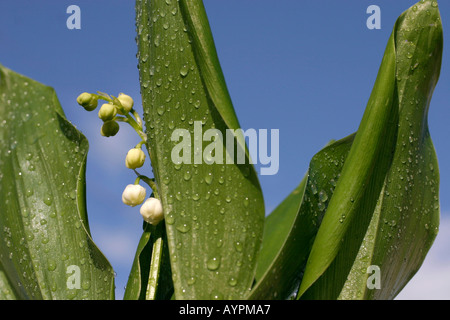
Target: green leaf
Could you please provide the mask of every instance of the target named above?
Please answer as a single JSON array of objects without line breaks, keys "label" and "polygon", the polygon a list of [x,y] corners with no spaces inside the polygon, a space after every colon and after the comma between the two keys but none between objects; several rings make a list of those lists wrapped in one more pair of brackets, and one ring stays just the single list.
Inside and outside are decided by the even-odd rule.
[{"label": "green leaf", "polygon": [[[402,14],[397,21],[387,46],[381,67],[366,111],[342,170],[341,175],[312,248],[298,295],[303,299],[393,299],[418,270],[436,236],[439,218],[438,187],[439,179],[436,156],[428,131],[427,116],[432,94],[438,79],[442,54],[442,28],[436,1],[421,1]],[[381,271],[381,289],[374,290],[367,286],[367,266],[378,266]]]},{"label": "green leaf", "polygon": [[250,294],[249,299],[288,299],[298,289],[313,242],[339,177],[344,162],[354,138],[354,134],[336,142],[332,141],[312,158],[307,174],[300,184],[274,211],[266,220],[263,243],[258,262],[257,283]]},{"label": "green leaf", "polygon": [[[242,165],[236,161],[240,151],[245,150],[245,155],[248,160],[248,150],[243,147],[242,135],[226,129],[238,129],[239,125],[223,78],[202,1],[158,1],[138,0],[136,4],[137,17],[138,51],[141,90],[149,147],[149,152],[164,210],[174,290],[176,299],[242,299],[253,284],[257,256],[262,238],[264,217],[264,204],[261,189],[253,165],[246,161]],[[187,142],[188,148],[184,150],[191,163],[172,161],[172,149]],[[228,157],[225,145],[232,142],[237,148],[232,156]],[[215,134],[216,142],[202,135],[210,129],[217,129],[220,133],[208,131]],[[176,129],[184,134],[179,140],[173,134]],[[215,153],[204,153],[209,148],[214,149]]]},{"label": "green leaf", "polygon": [[[135,257],[129,277],[124,295],[124,300],[145,300],[170,299],[173,293],[173,287],[171,277],[170,263],[168,255],[167,240],[165,234],[165,227],[163,222],[156,227],[144,222],[144,231],[139,242]],[[154,263],[156,259],[159,259],[158,263]]]},{"label": "green leaf", "polygon": [[297,216],[304,195],[307,177],[305,176],[297,187],[276,207],[270,215],[266,217],[264,227],[263,239],[260,252],[258,257],[258,261],[255,278],[258,280],[262,278],[264,274],[268,269],[278,253],[282,248],[287,238]]},{"label": "green leaf", "polygon": [[0,241],[0,261],[2,278],[0,291],[7,290],[17,299],[114,299],[114,276],[112,267],[94,243],[90,234],[86,209],[86,198],[85,173],[88,144],[87,139],[67,121],[53,89],[16,73],[0,65],[0,147],[2,151],[0,159],[0,227],[2,234]]},{"label": "green leaf", "polygon": [[14,289],[10,284],[8,279],[3,269],[1,263],[0,266],[0,300],[15,300],[17,299],[17,295],[14,291]]}]

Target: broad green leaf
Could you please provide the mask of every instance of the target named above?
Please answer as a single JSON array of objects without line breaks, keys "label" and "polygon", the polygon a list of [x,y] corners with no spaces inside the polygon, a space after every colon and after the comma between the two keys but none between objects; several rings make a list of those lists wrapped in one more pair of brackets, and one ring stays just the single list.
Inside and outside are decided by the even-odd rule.
[{"label": "broad green leaf", "polygon": [[[429,106],[433,91],[439,77],[443,46],[442,29],[438,8],[431,1],[424,4],[420,3],[400,16],[397,23],[396,36],[397,64],[397,82],[400,104],[398,134],[394,158],[386,178],[384,189],[379,198],[375,212],[363,244],[358,252],[359,258],[353,266],[344,290],[340,293],[340,298],[392,299],[399,293],[420,267],[437,234],[439,223],[439,172],[437,158],[428,128],[427,119]],[[369,276],[367,269],[371,265],[379,266],[381,271],[380,290],[369,290],[366,285],[367,280],[357,286],[356,279],[365,278],[356,276],[362,269],[366,270],[365,277]]]},{"label": "broad green leaf", "polygon": [[307,177],[305,176],[297,187],[276,207],[270,215],[266,217],[264,227],[263,239],[260,252],[258,258],[258,262],[255,277],[257,281],[262,278],[264,274],[269,268],[279,251],[282,249],[296,218],[304,195]]},{"label": "broad green leaf", "polygon": [[[283,247],[293,226],[300,209],[300,205],[302,201],[305,190],[308,174],[306,174],[299,184],[265,219],[262,245],[258,258],[256,273],[255,278],[260,279],[270,266],[279,252]],[[327,146],[335,142],[333,141],[328,142]]]},{"label": "broad green leaf", "polygon": [[[135,257],[129,277],[124,295],[124,300],[143,300],[170,299],[172,295],[173,291],[170,268],[170,264],[168,260],[168,255],[167,240],[165,236],[165,227],[163,222],[156,227],[144,222],[144,231],[139,242]],[[159,259],[158,263],[154,263],[156,259]],[[151,269],[153,266],[153,272]]]},{"label": "broad green leaf", "polygon": [[10,286],[9,290],[18,299],[112,299],[114,295],[114,274],[110,264],[95,245],[90,234],[86,209],[86,198],[85,173],[88,144],[87,139],[67,121],[53,89],[16,73],[0,65],[0,213],[0,227],[2,234],[0,241],[0,259],[2,283]]},{"label": "broad green leaf", "polygon": [[[253,283],[257,256],[262,238],[264,217],[264,206],[261,188],[252,164],[237,162],[238,152],[243,149],[242,135],[226,130],[239,128],[217,57],[202,1],[189,1],[137,0],[136,5],[137,14],[138,52],[141,90],[150,156],[164,211],[175,295],[176,299],[239,299],[244,297]],[[184,144],[188,146],[180,155],[185,155],[192,163],[174,161],[172,149]],[[227,156],[226,143],[234,144],[234,156]]]},{"label": "broad green leaf", "polygon": [[[436,235],[439,217],[438,190],[439,177],[435,152],[428,132],[427,115],[431,97],[439,76],[442,53],[442,29],[436,1],[421,1],[402,14],[397,21],[387,46],[380,70],[367,108],[341,173],[340,178],[314,242],[298,295],[303,299],[393,299],[419,268]],[[367,283],[369,266],[378,266],[381,271],[381,289],[368,288]]]},{"label": "broad green leaf", "polygon": [[264,236],[262,248],[258,261],[261,262],[257,270],[257,283],[248,298],[253,299],[288,299],[298,289],[313,242],[340,175],[343,164],[353,142],[354,134],[336,142],[332,141],[312,158],[307,174],[300,184],[266,219],[265,230],[268,230]]}]

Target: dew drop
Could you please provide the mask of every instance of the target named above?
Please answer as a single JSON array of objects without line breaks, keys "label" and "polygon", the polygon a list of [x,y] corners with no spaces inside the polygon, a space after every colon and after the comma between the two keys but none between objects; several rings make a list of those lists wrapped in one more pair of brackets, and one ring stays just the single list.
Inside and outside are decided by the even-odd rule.
[{"label": "dew drop", "polygon": [[31,189],[27,189],[26,192],[26,196],[29,197],[33,195],[34,193],[35,192]]},{"label": "dew drop", "polygon": [[48,265],[47,269],[50,271],[54,271],[56,268],[56,263],[53,259],[49,259],[48,261]]},{"label": "dew drop", "polygon": [[321,190],[319,193],[319,200],[322,202],[326,202],[328,199],[327,193],[325,191]]},{"label": "dew drop", "polygon": [[166,185],[168,185],[170,183],[170,179],[169,176],[165,176],[163,179],[163,183]]},{"label": "dew drop", "polygon": [[211,296],[211,300],[222,300],[223,298],[222,294],[218,293],[212,293]]},{"label": "dew drop", "polygon": [[170,225],[174,224],[175,220],[175,216],[174,218],[173,214],[170,214],[166,216],[165,219],[166,223]]},{"label": "dew drop", "polygon": [[44,200],[44,202],[47,206],[51,206],[52,202],[52,197],[50,195],[46,195],[48,196],[45,196],[43,202]]},{"label": "dew drop", "polygon": [[318,208],[320,211],[324,211],[326,206],[325,205],[323,202],[319,202],[318,204]]},{"label": "dew drop", "polygon": [[154,41],[155,48],[156,47],[158,47],[160,43],[160,35],[156,35]]},{"label": "dew drop", "polygon": [[213,179],[213,177],[211,173],[208,173],[205,177],[205,179],[204,179],[207,184],[210,185],[212,183]]},{"label": "dew drop", "polygon": [[192,175],[191,175],[190,171],[187,171],[185,172],[183,177],[185,181],[186,181],[190,180]]},{"label": "dew drop", "polygon": [[200,195],[198,193],[194,193],[192,196],[192,200],[197,201],[200,199]]},{"label": "dew drop", "polygon": [[213,257],[207,261],[207,266],[208,270],[214,271],[218,269],[220,266],[220,259],[216,257]]},{"label": "dew drop", "polygon": [[189,71],[189,69],[187,65],[183,65],[180,70],[180,74],[182,77],[186,77]]},{"label": "dew drop", "polygon": [[187,280],[187,284],[189,285],[193,285],[195,283],[196,279],[193,275],[192,277],[191,277]]},{"label": "dew drop", "polygon": [[231,277],[228,282],[228,284],[232,287],[236,286],[237,284],[237,280],[233,277]]},{"label": "dew drop", "polygon": [[85,279],[86,280],[83,280],[81,287],[85,290],[91,289],[90,288],[91,284],[89,280]]},{"label": "dew drop", "polygon": [[157,110],[158,115],[162,116],[165,112],[165,107],[166,106],[162,105],[158,107]]}]

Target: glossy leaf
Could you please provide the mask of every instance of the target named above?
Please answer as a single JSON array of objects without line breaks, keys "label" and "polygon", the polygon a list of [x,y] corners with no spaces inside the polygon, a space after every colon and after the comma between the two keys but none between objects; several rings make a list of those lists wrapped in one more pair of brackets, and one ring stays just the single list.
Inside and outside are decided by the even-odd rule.
[{"label": "glossy leaf", "polygon": [[249,299],[288,299],[298,289],[310,251],[319,227],[340,175],[343,164],[355,136],[351,135],[336,142],[333,141],[314,156],[311,162],[306,176],[300,184],[274,211],[266,220],[265,230],[270,230],[264,235],[262,250],[258,261],[262,261],[257,270],[257,282],[250,295]]},{"label": "glossy leaf", "polygon": [[86,138],[67,121],[53,89],[0,66],[0,169],[0,229],[3,235],[0,239],[1,291],[7,290],[16,299],[112,299],[114,295],[114,274],[111,266],[92,240],[89,229],[86,207],[85,169],[88,144]]},{"label": "glossy leaf", "polygon": [[257,281],[262,278],[264,274],[269,268],[278,253],[283,247],[296,218],[304,195],[307,177],[304,177],[299,185],[281,202],[265,220],[262,246],[258,258],[257,268],[255,277]]},{"label": "glossy leaf", "polygon": [[[298,296],[304,299],[361,299],[366,298],[393,299],[419,268],[436,235],[439,217],[438,190],[439,177],[435,152],[428,132],[427,115],[431,97],[439,75],[442,53],[442,28],[436,1],[421,1],[401,15],[394,26],[367,109],[341,172],[341,176],[334,192],[312,248]],[[368,266],[378,266],[381,271],[381,290],[367,286]]]},{"label": "glossy leaf", "polygon": [[[165,227],[163,222],[156,227],[144,222],[144,231],[139,242],[135,257],[129,277],[124,295],[124,300],[145,300],[170,299],[172,295],[173,291],[168,253],[167,242],[165,235]],[[159,263],[152,263],[152,256],[154,260],[159,259]],[[151,267],[152,265],[158,272],[152,272]]]},{"label": "glossy leaf", "polygon": [[[160,196],[163,204],[175,294],[176,299],[239,299],[245,296],[253,283],[257,253],[259,249],[263,232],[264,206],[261,189],[253,165],[247,161],[241,164],[237,162],[238,151],[243,149],[242,135],[225,130],[239,128],[218,60],[202,1],[158,1],[138,0],[136,4],[137,15],[138,53],[141,89],[150,156]],[[172,149],[186,142],[187,149],[182,152],[191,161],[174,161]],[[225,146],[232,142],[234,146],[234,156],[228,156]],[[245,156],[248,161],[248,152],[245,148]],[[214,132],[208,129],[217,129],[220,133]]]}]

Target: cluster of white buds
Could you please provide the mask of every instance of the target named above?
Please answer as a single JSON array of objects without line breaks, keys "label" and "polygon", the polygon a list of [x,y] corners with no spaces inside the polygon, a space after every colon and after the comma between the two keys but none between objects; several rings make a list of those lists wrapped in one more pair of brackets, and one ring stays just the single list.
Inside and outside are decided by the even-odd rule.
[{"label": "cluster of white buds", "polygon": [[[134,170],[143,166],[146,158],[145,154],[142,150],[142,145],[146,145],[147,137],[143,131],[142,120],[133,108],[134,102],[132,98],[126,94],[120,93],[117,98],[104,93],[99,92],[95,94],[85,92],[78,96],[77,101],[85,110],[92,111],[96,109],[98,105],[98,100],[104,100],[107,102],[102,104],[98,112],[98,116],[103,122],[101,129],[101,134],[106,137],[115,136],[119,130],[119,122],[125,122],[131,125],[139,135],[142,141],[128,152],[125,159],[125,164],[127,168]],[[150,179],[135,172],[139,175],[134,184],[127,185],[122,194],[122,202],[127,205],[133,207],[141,205],[140,212],[144,220],[149,224],[156,225],[164,218],[163,210],[161,202],[158,198],[155,183]],[[139,184],[141,177],[152,189],[156,197],[151,197],[146,200],[146,189]]]},{"label": "cluster of white buds", "polygon": [[[145,188],[137,184],[133,185],[128,185],[125,189],[122,196],[122,200],[126,205],[135,206],[143,203],[140,209],[140,213],[146,222],[153,225],[157,225],[164,217],[161,201],[157,198],[151,197],[144,202],[145,196]],[[143,166],[146,157],[144,152],[142,150],[140,144],[134,148],[130,149],[127,154],[125,160],[125,164],[127,168],[134,170]]]}]

